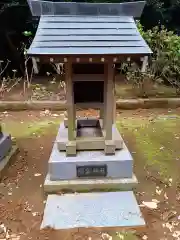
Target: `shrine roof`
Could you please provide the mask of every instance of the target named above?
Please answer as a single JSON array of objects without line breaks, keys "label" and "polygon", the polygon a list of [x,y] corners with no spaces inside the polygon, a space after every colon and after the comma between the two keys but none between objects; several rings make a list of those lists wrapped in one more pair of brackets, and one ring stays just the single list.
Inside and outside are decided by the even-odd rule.
[{"label": "shrine roof", "polygon": [[[39,55],[59,55],[63,56],[78,55],[135,55],[133,54],[145,55],[152,54],[151,50],[138,31],[134,18],[131,15],[133,11],[133,16],[140,15],[142,9],[133,7],[128,11],[130,5],[123,5],[117,4],[117,11],[119,6],[119,12],[115,13],[115,4],[112,4],[113,8],[113,12],[111,7],[105,4],[101,5],[103,7],[98,8],[97,4],[93,5],[98,9],[106,8],[109,12],[105,15],[103,14],[89,14],[85,15],[84,12],[91,9],[89,4],[80,6],[84,6],[83,12],[81,8],[81,14],[76,2],[76,8],[75,15],[70,14],[52,15],[47,14],[43,15],[39,14],[41,16],[35,37],[27,53],[34,56]],[[67,2],[68,10],[71,14],[74,11],[70,8],[75,4]],[[140,1],[139,5],[135,6],[141,6],[142,4]],[[124,6],[123,10],[122,12],[122,6]],[[121,15],[119,15],[121,10]]]}]

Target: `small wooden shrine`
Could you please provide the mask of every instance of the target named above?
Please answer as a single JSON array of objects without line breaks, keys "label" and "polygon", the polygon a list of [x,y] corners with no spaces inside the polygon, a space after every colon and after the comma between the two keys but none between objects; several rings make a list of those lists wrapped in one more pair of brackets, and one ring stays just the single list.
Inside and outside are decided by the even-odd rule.
[{"label": "small wooden shrine", "polygon": [[[142,61],[142,71],[145,71],[149,54],[151,54],[151,50],[141,36],[136,26],[134,18],[139,18],[146,2],[116,3],[83,3],[28,0],[33,16],[40,16],[39,26],[33,41],[28,51],[29,56],[45,61],[64,63],[67,97],[67,118],[60,125],[57,136],[52,149],[48,164],[48,172],[44,185],[44,190],[49,193],[65,190],[78,191],[87,191],[91,193],[67,194],[62,196],[54,194],[48,196],[41,228],[51,227],[57,229],[63,229],[91,228],[105,230],[144,227],[145,223],[132,190],[133,186],[137,184],[137,180],[133,172],[133,159],[114,122],[115,115],[114,76],[115,65],[127,61]],[[76,113],[77,108],[98,108],[101,115],[97,118],[79,118]],[[94,189],[115,189],[128,191],[116,192],[93,193]]]},{"label": "small wooden shrine", "polygon": [[[59,151],[66,151],[67,156],[76,155],[76,150],[104,150],[105,154],[115,154],[115,150],[122,148],[122,140],[117,133],[119,131],[113,129],[113,125],[115,114],[114,79],[114,68],[115,64],[125,61],[136,60],[143,58],[143,64],[147,64],[147,57],[151,52],[148,46],[139,33],[133,17],[139,17],[144,6],[144,2],[120,4],[98,4],[76,3],[63,3],[59,2],[53,7],[52,2],[47,6],[48,2],[32,1],[30,5],[32,11],[36,15],[41,15],[39,25],[33,42],[28,52],[29,55],[47,61],[59,62],[64,63],[65,69],[67,112],[68,117],[64,124],[67,128],[67,135],[64,133],[59,143]],[[95,108],[100,110],[100,118],[80,119],[76,117],[76,109],[83,109]],[[41,13],[38,7],[41,3]],[[60,11],[59,15],[56,11]]]}]

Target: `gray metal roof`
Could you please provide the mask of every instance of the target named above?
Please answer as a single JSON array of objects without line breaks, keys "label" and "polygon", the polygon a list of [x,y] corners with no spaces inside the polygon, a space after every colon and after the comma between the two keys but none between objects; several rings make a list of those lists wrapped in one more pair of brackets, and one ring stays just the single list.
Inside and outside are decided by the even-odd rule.
[{"label": "gray metal roof", "polygon": [[101,55],[105,54],[118,55],[122,54],[135,55],[133,54],[147,55],[152,53],[150,49],[140,34],[134,21],[133,17],[123,16],[119,17],[115,16],[80,16],[41,16],[36,35],[28,52],[29,55]]},{"label": "gray metal roof", "polygon": [[143,10],[146,3],[145,1],[130,2],[116,3],[106,3],[74,2],[61,2],[61,0],[58,2],[54,2],[51,0],[45,0],[47,1],[39,0],[27,0],[33,16],[50,15],[103,15],[124,16],[132,16],[138,19],[141,15]]}]

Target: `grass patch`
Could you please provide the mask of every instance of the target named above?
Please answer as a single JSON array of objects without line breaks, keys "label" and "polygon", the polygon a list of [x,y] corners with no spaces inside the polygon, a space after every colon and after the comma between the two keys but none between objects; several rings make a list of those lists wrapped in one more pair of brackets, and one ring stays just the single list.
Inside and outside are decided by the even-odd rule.
[{"label": "grass patch", "polygon": [[178,136],[178,132],[180,127],[180,119],[162,119],[158,118],[152,122],[147,119],[142,119],[138,117],[134,119],[129,119],[121,120],[117,122],[118,127],[125,136],[130,134],[132,137],[135,145],[136,151],[140,154],[137,156],[142,156],[141,161],[143,165],[148,166],[155,168],[163,178],[168,178],[174,176],[175,180],[179,178],[177,168],[177,162],[180,155],[179,142],[180,133]]},{"label": "grass patch", "polygon": [[[135,163],[141,164],[144,166],[150,166],[154,168],[163,178],[168,178],[174,176],[176,180],[180,178],[179,177],[177,165],[178,159],[180,159],[180,151],[179,144],[180,136],[179,132],[180,124],[180,118],[176,117],[164,117],[157,117],[153,122],[146,118],[141,118],[137,116],[136,117],[123,119],[120,118],[117,122],[117,125],[121,133],[125,134],[125,139],[130,137],[134,143],[136,152],[138,152],[138,156],[142,156],[140,160],[135,159]],[[56,135],[60,120],[59,118],[55,119],[51,119],[31,121],[25,121],[21,123],[17,121],[7,120],[2,123],[3,130],[9,132],[13,137],[18,138],[31,138],[43,135],[51,134]],[[131,145],[131,140],[129,144]]]},{"label": "grass patch", "polygon": [[[176,89],[170,86],[162,85],[151,85],[153,84],[146,86],[146,90],[145,90],[148,97],[154,97],[158,98],[165,97],[178,97],[176,91]],[[122,98],[124,99],[128,98],[130,99],[140,97],[142,97],[140,91],[137,86],[134,89],[131,83],[125,83],[121,81],[117,81],[116,84],[115,88],[116,90],[116,95],[118,98]]]},{"label": "grass patch", "polygon": [[133,231],[130,231],[126,232],[118,232],[114,234],[110,235],[112,236],[112,240],[138,240],[138,239],[134,232]]},{"label": "grass patch", "polygon": [[15,121],[10,121],[2,122],[3,131],[6,132],[11,133],[12,137],[18,138],[22,138],[35,137],[43,135],[48,135],[49,133],[54,134],[58,133],[57,132],[58,127],[60,123],[60,120],[58,119],[54,119],[52,120],[48,120],[30,121],[20,123]]}]

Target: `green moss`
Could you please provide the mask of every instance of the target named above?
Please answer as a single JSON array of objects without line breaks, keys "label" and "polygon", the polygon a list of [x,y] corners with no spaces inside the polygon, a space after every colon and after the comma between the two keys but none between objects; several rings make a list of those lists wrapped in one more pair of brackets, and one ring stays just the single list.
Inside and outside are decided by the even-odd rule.
[{"label": "green moss", "polygon": [[[167,118],[157,117],[153,122],[148,120],[148,118],[141,118],[138,116],[134,116],[136,117],[123,119],[121,118],[117,121],[117,125],[120,130],[120,132],[124,134],[125,138],[130,139],[128,143],[131,150],[131,144],[133,145],[133,149],[137,152],[137,156],[141,159],[135,159],[135,163],[142,164],[142,166],[150,166],[160,173],[163,178],[174,177],[172,178],[178,179],[179,177],[176,159],[180,156],[179,140],[180,134],[178,135],[180,127],[180,118]],[[13,137],[18,138],[23,138],[36,137],[41,135],[45,135],[52,134],[56,135],[60,120],[59,118],[55,119],[50,118],[46,120],[30,121],[25,121],[21,123],[16,121],[8,120],[2,122],[3,130],[9,132]]]},{"label": "green moss", "polygon": [[46,135],[50,133],[53,134],[57,133],[57,129],[59,125],[60,121],[59,119],[55,119],[52,121],[53,120],[32,121],[22,122],[22,123],[14,121],[10,121],[2,122],[3,131],[10,133],[13,137],[18,138],[35,137],[41,135]]},{"label": "green moss", "polygon": [[153,167],[157,171],[158,171],[162,178],[167,178],[173,176],[176,180],[178,177],[177,165],[176,158],[180,157],[179,142],[178,137],[176,137],[180,127],[180,119],[158,119],[153,122],[148,121],[148,119],[143,119],[137,118],[135,119],[127,119],[118,121],[118,127],[122,133],[123,132],[125,136],[130,134],[133,139],[133,143],[138,153],[138,157],[142,156],[141,162],[145,166],[147,165]]},{"label": "green moss", "polygon": [[[133,87],[132,84],[123,82],[124,81],[117,81],[120,79],[117,79],[115,88],[116,92],[116,96],[119,98],[123,98],[125,99],[129,98],[130,99],[138,97],[142,97],[141,88],[140,90],[137,86]],[[152,83],[152,85],[147,85],[145,91],[147,96],[150,97],[154,97],[158,98],[165,97],[178,97],[177,92],[176,94],[176,89],[172,87],[163,85],[154,85],[154,87]]]},{"label": "green moss", "polygon": [[129,231],[127,232],[117,232],[117,233],[110,235],[112,236],[112,240],[122,240],[120,239],[127,240],[138,240],[138,239],[135,234],[134,232]]}]

